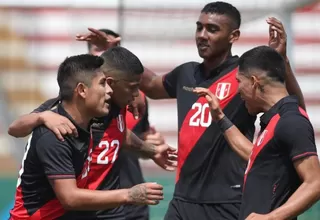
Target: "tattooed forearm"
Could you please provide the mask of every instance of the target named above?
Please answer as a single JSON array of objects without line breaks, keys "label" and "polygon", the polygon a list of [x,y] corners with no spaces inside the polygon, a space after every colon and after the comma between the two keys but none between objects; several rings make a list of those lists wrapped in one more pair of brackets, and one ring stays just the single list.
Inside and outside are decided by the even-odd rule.
[{"label": "tattooed forearm", "polygon": [[155,155],[156,151],[155,146],[151,144],[149,144],[143,141],[132,132],[131,131],[127,129],[126,139],[124,143],[124,146],[129,149],[138,152],[142,157],[146,157],[149,158]]}]

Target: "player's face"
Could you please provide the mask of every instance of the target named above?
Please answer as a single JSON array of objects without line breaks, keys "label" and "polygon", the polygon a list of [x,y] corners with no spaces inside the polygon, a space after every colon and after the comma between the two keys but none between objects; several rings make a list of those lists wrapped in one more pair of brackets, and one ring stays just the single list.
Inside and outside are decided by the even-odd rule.
[{"label": "player's face", "polygon": [[113,90],[112,101],[116,103],[120,108],[123,108],[132,103],[132,102],[135,98],[139,96],[139,88],[141,77],[141,75],[135,75],[122,79],[118,79],[110,77],[107,77],[107,80]]},{"label": "player's face", "polygon": [[240,72],[239,71],[236,77],[239,83],[238,90],[241,97],[244,101],[246,107],[250,115],[255,115],[261,112],[261,110],[258,97],[259,96],[254,77],[249,77]]},{"label": "player's face", "polygon": [[111,88],[107,83],[106,77],[102,71],[99,71],[96,76],[92,79],[91,84],[90,86],[86,88],[86,93],[84,98],[85,102],[85,105],[87,109],[88,113],[94,117],[101,117],[105,116],[109,113],[110,107],[111,96],[113,92]]},{"label": "player's face", "polygon": [[233,42],[237,40],[240,34],[239,30],[233,30],[231,22],[232,22],[228,16],[216,14],[208,13],[201,13],[197,22],[196,23],[196,32],[195,37],[199,55],[202,58],[206,60],[212,59],[220,55],[229,51]]}]

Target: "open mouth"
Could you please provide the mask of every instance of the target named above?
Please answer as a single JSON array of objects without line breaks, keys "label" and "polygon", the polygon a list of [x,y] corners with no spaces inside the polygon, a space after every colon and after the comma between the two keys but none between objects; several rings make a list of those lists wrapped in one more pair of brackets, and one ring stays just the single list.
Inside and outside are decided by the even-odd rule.
[{"label": "open mouth", "polygon": [[106,99],[105,102],[104,102],[107,107],[111,106],[110,105],[110,99]]}]

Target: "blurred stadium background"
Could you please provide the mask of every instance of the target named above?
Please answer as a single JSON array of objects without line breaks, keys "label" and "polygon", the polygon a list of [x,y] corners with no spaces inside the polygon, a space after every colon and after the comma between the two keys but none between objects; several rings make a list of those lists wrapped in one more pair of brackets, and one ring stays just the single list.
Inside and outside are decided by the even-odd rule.
[{"label": "blurred stadium background", "polygon": [[[7,128],[13,119],[22,114],[28,113],[46,99],[57,95],[56,71],[59,63],[67,56],[88,52],[85,44],[74,40],[76,33],[86,33],[87,27],[102,28],[108,28],[119,32],[123,38],[123,45],[135,53],[143,61],[144,65],[160,74],[167,72],[177,65],[190,60],[200,61],[194,42],[195,22],[202,7],[210,1],[196,0],[133,0],[59,0],[49,1],[27,0],[0,0],[0,9],[0,122],[0,219],[5,219],[8,215],[8,210],[12,205],[18,170],[26,140],[10,138],[7,134]],[[285,25],[288,35],[288,52],[297,77],[305,96],[308,112],[315,129],[318,148],[320,143],[320,112],[320,33],[320,3],[312,0],[248,0],[244,1],[230,0],[228,2],[238,7],[243,17],[241,40],[233,47],[233,53],[240,55],[245,51],[257,45],[268,44],[268,27],[264,18],[272,15],[281,19]],[[177,137],[177,123],[175,101],[150,101],[150,121],[157,129],[163,133],[169,143],[176,147]],[[166,200],[151,210],[152,220],[162,219],[173,191],[174,175],[165,173],[156,168],[149,161],[143,161],[146,179],[159,182],[164,185],[166,190]],[[320,205],[319,203],[300,218],[311,220],[320,219]]]}]

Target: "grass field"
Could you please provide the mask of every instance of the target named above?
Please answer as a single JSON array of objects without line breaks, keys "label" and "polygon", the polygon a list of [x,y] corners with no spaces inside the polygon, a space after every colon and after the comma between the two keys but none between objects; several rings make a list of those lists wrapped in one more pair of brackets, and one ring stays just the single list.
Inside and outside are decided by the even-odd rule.
[{"label": "grass field", "polygon": [[[151,214],[151,220],[162,220],[165,213],[167,209],[169,201],[171,200],[174,187],[174,175],[170,174],[170,175],[162,173],[155,173],[146,175],[146,181],[156,182],[164,186],[164,200],[160,204],[156,206],[152,206],[150,210]],[[1,197],[0,202],[0,220],[7,219],[8,208],[11,206],[16,184],[16,178],[0,178],[0,193]],[[299,220],[320,220],[320,202],[319,202],[305,213],[299,217]]]}]

